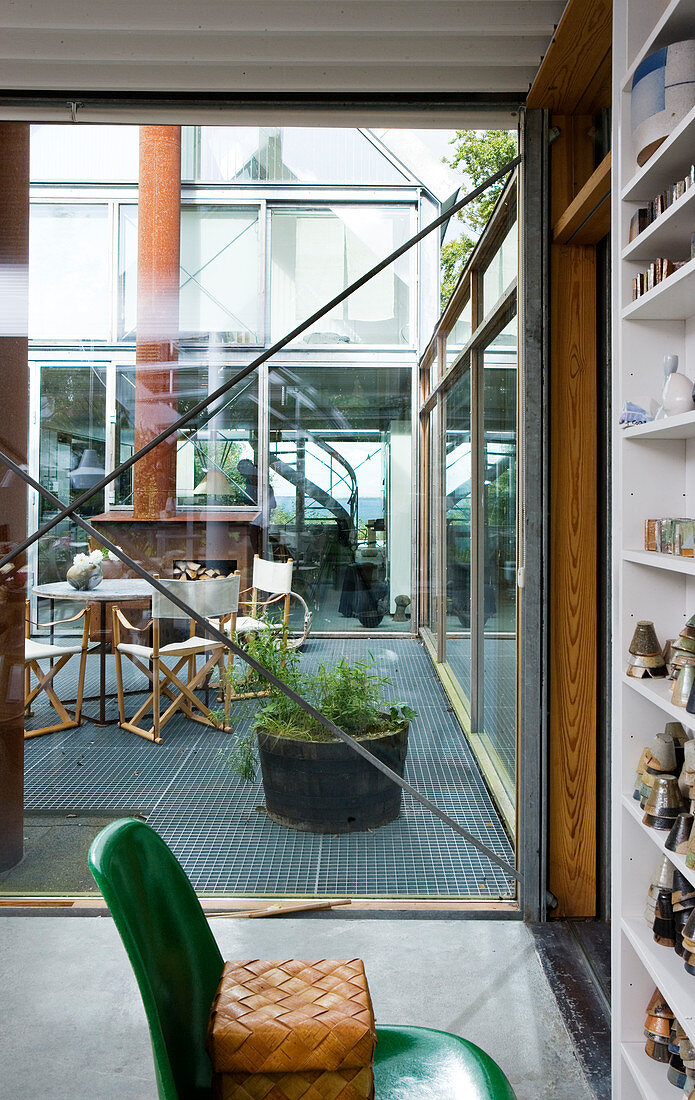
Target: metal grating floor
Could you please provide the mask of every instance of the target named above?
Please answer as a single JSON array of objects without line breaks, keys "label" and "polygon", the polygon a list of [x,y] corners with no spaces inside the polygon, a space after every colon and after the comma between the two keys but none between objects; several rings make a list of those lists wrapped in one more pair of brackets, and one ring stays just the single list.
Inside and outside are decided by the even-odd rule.
[{"label": "metal grating floor", "polygon": [[[516,767],[516,638],[485,633],[484,641],[483,730],[513,784]],[[448,663],[462,688],[470,699],[471,683],[471,649],[470,636],[455,637],[447,637],[446,655]]]},{"label": "metal grating floor", "polygon": [[[199,893],[245,896],[312,895],[414,898],[496,899],[514,896],[514,881],[406,794],[400,819],[371,833],[323,836],[292,831],[270,822],[263,809],[263,787],[238,780],[223,759],[230,736],[178,716],[165,727],[163,745],[154,745],[115,726],[99,727],[88,721],[79,729],[26,741],[25,803],[27,810],[142,814],[173,849]],[[369,639],[310,639],[302,651],[305,666],[344,657],[354,661],[374,654],[377,671],[391,677],[393,698],[407,700],[419,713],[411,726],[406,778],[504,859],[513,860],[513,851],[474,759],[423,646],[417,641],[382,637]],[[89,659],[86,694],[95,692],[98,674],[96,658]],[[109,659],[109,691],[114,687],[113,661]],[[130,696],[127,704],[135,709],[139,697]],[[44,721],[37,707],[35,725]],[[86,703],[89,714],[96,704]]]}]

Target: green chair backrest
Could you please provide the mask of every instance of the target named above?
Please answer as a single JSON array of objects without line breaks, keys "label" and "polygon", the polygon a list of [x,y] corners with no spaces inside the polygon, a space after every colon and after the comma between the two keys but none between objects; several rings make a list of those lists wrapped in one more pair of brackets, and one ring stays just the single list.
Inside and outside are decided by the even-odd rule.
[{"label": "green chair backrest", "polygon": [[211,1067],[204,1045],[209,1011],[223,970],[223,960],[196,895],[179,862],[156,832],[144,822],[124,818],[107,826],[95,837],[89,852],[89,867],[110,910],[129,957],[138,982],[150,1030],[160,1100],[202,1100],[210,1097]]}]

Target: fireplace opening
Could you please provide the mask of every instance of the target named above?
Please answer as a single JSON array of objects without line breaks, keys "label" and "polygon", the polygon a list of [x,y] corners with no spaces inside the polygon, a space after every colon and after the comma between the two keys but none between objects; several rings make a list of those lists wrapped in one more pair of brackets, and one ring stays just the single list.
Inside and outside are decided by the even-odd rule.
[{"label": "fireplace opening", "polygon": [[185,559],[175,559],[172,568],[173,578],[194,580],[206,578],[210,579],[225,578],[232,575],[237,569],[237,559],[205,559],[201,560]]}]

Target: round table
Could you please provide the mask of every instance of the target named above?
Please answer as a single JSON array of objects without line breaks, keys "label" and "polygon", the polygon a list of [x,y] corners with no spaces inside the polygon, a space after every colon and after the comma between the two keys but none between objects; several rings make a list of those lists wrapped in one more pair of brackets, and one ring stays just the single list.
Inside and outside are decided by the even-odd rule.
[{"label": "round table", "polygon": [[[126,578],[115,580],[104,580],[93,590],[76,590],[67,581],[36,585],[31,591],[40,598],[49,598],[51,609],[50,618],[54,619],[54,605],[56,600],[69,600],[74,602],[95,603],[100,604],[100,615],[98,651],[95,647],[92,651],[100,654],[99,707],[99,717],[84,716],[99,725],[106,725],[106,657],[108,648],[106,641],[106,608],[108,603],[123,603],[151,598],[152,588],[148,582],[138,578]],[[87,695],[85,699],[96,699]],[[54,634],[51,627],[51,641]]]}]

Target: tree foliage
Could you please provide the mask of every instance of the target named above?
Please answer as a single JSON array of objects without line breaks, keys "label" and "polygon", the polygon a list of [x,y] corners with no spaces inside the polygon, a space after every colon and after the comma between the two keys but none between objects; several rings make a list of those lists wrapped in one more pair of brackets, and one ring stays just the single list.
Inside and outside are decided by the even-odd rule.
[{"label": "tree foliage", "polygon": [[[471,188],[475,188],[516,156],[517,148],[517,139],[515,131],[497,130],[478,131],[468,130],[458,130],[451,142],[454,149],[450,158],[444,158],[451,168],[464,174]],[[502,179],[490,187],[477,199],[473,201],[456,215],[464,227],[460,237],[445,244],[441,250],[441,306],[445,307],[480,234],[487,223],[506,181]]]}]

